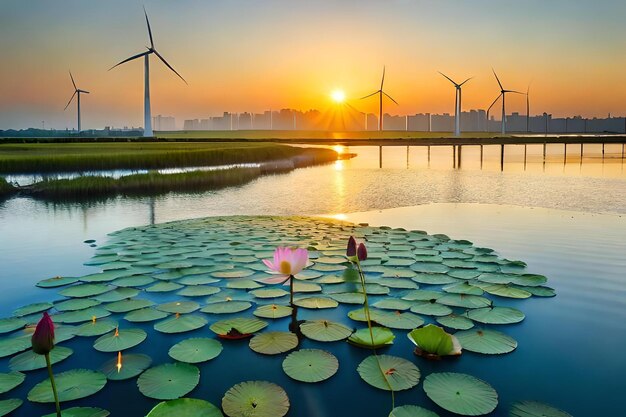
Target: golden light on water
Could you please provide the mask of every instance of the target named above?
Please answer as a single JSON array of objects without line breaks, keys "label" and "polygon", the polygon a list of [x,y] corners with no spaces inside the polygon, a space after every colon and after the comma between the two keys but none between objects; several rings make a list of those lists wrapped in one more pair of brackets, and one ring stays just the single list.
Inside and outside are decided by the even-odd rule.
[{"label": "golden light on water", "polygon": [[333,148],[333,150],[339,154],[343,154],[345,151],[345,147],[342,145],[334,145]]},{"label": "golden light on water", "polygon": [[344,167],[344,161],[342,160],[336,160],[334,164],[334,167],[335,171],[343,171]]},{"label": "golden light on water", "polygon": [[347,218],[346,214],[339,213],[332,216],[331,217],[338,220],[342,220],[343,221],[347,219]]},{"label": "golden light on water", "polygon": [[121,370],[122,366],[122,354],[120,350],[118,353],[117,363],[116,366],[118,374]]},{"label": "golden light on water", "polygon": [[344,102],[346,98],[345,92],[341,90],[335,90],[331,92],[331,98],[334,102],[339,104]]}]

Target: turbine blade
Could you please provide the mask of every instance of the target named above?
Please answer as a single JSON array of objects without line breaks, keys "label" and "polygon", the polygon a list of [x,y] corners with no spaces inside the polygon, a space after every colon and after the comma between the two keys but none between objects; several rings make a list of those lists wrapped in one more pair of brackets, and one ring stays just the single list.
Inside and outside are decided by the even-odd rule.
[{"label": "turbine blade", "polygon": [[487,112],[491,111],[490,110],[493,106],[503,94],[504,93],[500,93],[487,109]]},{"label": "turbine blade", "polygon": [[153,38],[149,21],[146,10],[144,5],[144,12],[146,20],[148,30],[149,34],[151,48],[154,48],[154,45]]},{"label": "turbine blade", "polygon": [[184,84],[188,84],[186,80],[167,62],[156,50],[153,50],[153,51],[157,56],[158,58],[162,60],[163,63],[170,69],[180,78],[186,83]]},{"label": "turbine blade", "polygon": [[443,73],[439,71],[438,71],[439,73],[451,82],[456,86],[458,86],[456,82],[454,81],[449,77]]},{"label": "turbine blade", "polygon": [[497,81],[501,89],[501,90],[505,90],[504,89],[494,69],[492,67],[492,70]]},{"label": "turbine blade", "polygon": [[475,77],[470,77],[464,81],[460,84],[459,83],[459,87],[463,85],[470,80],[474,78]]},{"label": "turbine blade", "polygon": [[88,94],[91,92],[84,90],[78,89],[77,91],[80,93],[84,93]]},{"label": "turbine blade", "polygon": [[138,58],[142,57],[151,53],[152,52],[145,52],[138,54],[124,60],[115,65],[109,69],[109,71],[114,68],[122,64]]},{"label": "turbine blade", "polygon": [[503,90],[504,93],[513,93],[520,94],[524,95],[525,93],[514,90]]},{"label": "turbine blade", "polygon": [[393,98],[383,91],[382,93],[395,103],[397,105],[399,105],[397,101],[393,99]]},{"label": "turbine blade", "polygon": [[70,70],[69,73],[69,74],[71,78],[72,83],[76,91],[77,87],[74,80],[72,75]]},{"label": "turbine blade", "polygon": [[380,90],[379,90],[377,91],[376,91],[370,94],[360,98],[359,100],[361,100],[372,96],[380,93]]},{"label": "turbine blade", "polygon": [[72,101],[74,97],[77,93],[77,91],[74,91],[74,92],[64,109],[64,111],[68,108]]},{"label": "turbine blade", "polygon": [[385,76],[385,67],[384,65],[383,70],[381,82],[381,86],[380,89],[382,92]]}]

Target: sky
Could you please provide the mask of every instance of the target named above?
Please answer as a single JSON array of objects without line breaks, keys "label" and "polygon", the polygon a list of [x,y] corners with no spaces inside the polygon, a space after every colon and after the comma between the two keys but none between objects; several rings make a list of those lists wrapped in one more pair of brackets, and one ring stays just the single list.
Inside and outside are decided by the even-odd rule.
[{"label": "sky", "polygon": [[[377,113],[377,98],[358,99],[378,89],[382,70],[386,65],[385,91],[400,104],[385,103],[385,113],[402,114],[454,112],[454,87],[438,71],[458,80],[473,77],[463,88],[463,109],[486,109],[500,91],[490,69],[495,68],[505,88],[525,92],[530,84],[531,114],[551,113],[555,117],[569,116],[600,117],[626,115],[626,2],[622,0],[573,1],[569,0],[319,0],[313,1],[291,0],[92,0],[3,0],[0,8],[0,129],[35,127],[69,129],[76,125],[76,104],[63,111],[74,90],[67,71],[71,70],[79,88],[92,92],[80,98],[84,129],[143,125],[143,61],[139,59],[107,71],[123,59],[144,51],[149,42],[143,11],[144,5],[150,18],[156,48],[187,81],[186,85],[153,55],[150,64],[152,115],[174,116],[181,128],[183,119],[204,118],[229,112],[254,112],[285,108],[325,110],[332,107],[331,91],[344,90],[349,104],[359,110]],[[507,97],[507,112],[526,112],[524,95]]]}]

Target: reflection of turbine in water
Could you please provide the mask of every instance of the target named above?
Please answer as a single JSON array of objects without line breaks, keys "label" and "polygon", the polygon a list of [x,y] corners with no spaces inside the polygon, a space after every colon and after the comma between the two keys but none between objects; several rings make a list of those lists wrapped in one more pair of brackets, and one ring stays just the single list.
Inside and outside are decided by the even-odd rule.
[{"label": "reflection of turbine in water", "polygon": [[64,110],[68,108],[75,96],[77,96],[77,130],[79,134],[81,131],[81,120],[80,97],[81,93],[85,94],[89,94],[89,91],[79,89],[76,85],[70,70],[69,75],[70,73],[71,80],[75,90],[69,101],[65,107]]},{"label": "reflection of turbine in water", "polygon": [[149,217],[150,225],[154,225],[155,223],[155,197],[153,196],[152,195],[149,199]]},{"label": "reflection of turbine in water", "polygon": [[113,66],[112,69],[122,64],[144,56],[144,66],[145,70],[144,74],[145,78],[144,83],[144,136],[153,136],[151,115],[149,77],[149,56],[154,53],[165,65],[187,84],[185,80],[164,58],[155,48],[150,25],[146,11],[144,10],[150,42],[150,47],[147,47],[148,51],[130,57]]},{"label": "reflection of turbine in water", "polygon": [[438,72],[443,76],[451,82],[455,87],[455,136],[460,136],[460,126],[461,104],[461,89],[462,85],[469,81],[472,77],[468,78],[464,81],[460,83],[457,83],[447,76],[441,72]]},{"label": "reflection of turbine in water", "polygon": [[502,85],[495,71],[496,70],[492,70],[500,88],[500,93],[492,103],[487,110],[487,127],[489,120],[489,111],[498,100],[502,96],[502,113],[501,132],[503,135],[506,134],[506,124],[505,101],[505,97],[506,93],[524,94],[520,92],[513,90],[506,90]]},{"label": "reflection of turbine in water", "polygon": [[383,95],[387,97],[391,100],[397,105],[398,105],[397,101],[396,101],[389,95],[383,90],[385,75],[385,68],[384,66],[381,80],[380,89],[372,93],[360,98],[363,99],[379,94],[379,126],[378,130],[381,131],[383,130]]}]

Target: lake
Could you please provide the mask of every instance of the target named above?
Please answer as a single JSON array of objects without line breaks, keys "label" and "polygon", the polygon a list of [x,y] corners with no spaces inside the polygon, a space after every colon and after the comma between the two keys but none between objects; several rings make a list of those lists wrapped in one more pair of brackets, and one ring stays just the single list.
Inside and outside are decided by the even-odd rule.
[{"label": "lake", "polygon": [[[556,298],[522,300],[513,303],[526,313],[525,321],[506,330],[521,343],[515,352],[499,358],[468,354],[459,361],[441,364],[414,359],[424,375],[443,369],[469,373],[493,384],[500,396],[500,405],[491,416],[506,416],[510,402],[525,399],[545,401],[578,416],[621,415],[621,390],[626,361],[620,349],[626,340],[626,177],[620,145],[607,145],[604,159],[599,145],[586,145],[583,160],[572,145],[564,158],[561,146],[551,145],[544,164],[541,145],[528,145],[524,161],[524,146],[508,146],[502,171],[498,147],[485,146],[482,161],[477,147],[464,147],[461,168],[455,168],[451,148],[424,147],[382,147],[367,147],[349,148],[359,156],[328,165],[295,170],[287,174],[262,177],[240,187],[196,194],[172,194],[150,198],[120,198],[80,204],[49,203],[18,197],[0,203],[0,279],[3,291],[0,316],[8,316],[19,306],[48,299],[51,293],[33,286],[37,281],[57,275],[82,275],[95,270],[83,265],[96,250],[82,241],[94,238],[99,246],[106,243],[107,234],[123,228],[200,217],[240,214],[325,215],[344,220],[439,233],[495,249],[502,257],[526,261],[529,272],[546,275],[557,292]],[[352,357],[348,348],[341,348],[341,366],[347,369],[329,381],[321,391],[293,388],[291,415],[332,416],[336,415],[385,415],[389,410],[389,394],[366,386],[353,371],[364,355]],[[240,380],[268,377],[286,388],[290,386],[288,377],[257,368],[242,376],[221,357],[190,397],[205,398],[218,406],[224,391]],[[126,381],[76,404],[104,406],[115,416],[143,414],[155,403],[138,395],[133,381]],[[418,404],[448,416],[426,398],[420,386],[396,396],[397,404]],[[410,343],[400,336],[388,353],[411,358]],[[0,398],[26,397],[26,391],[44,376],[41,372],[14,391]],[[44,414],[52,409],[25,404],[12,415],[25,416]],[[71,368],[101,361],[99,355],[79,358],[75,353]],[[347,392],[355,398],[343,399],[340,414],[332,406],[339,399],[331,392]],[[224,350],[235,356],[249,350],[245,343]],[[71,340],[69,347],[91,349],[89,340]],[[167,362],[166,352],[153,351],[154,363]],[[0,373],[7,370],[7,358],[0,359]],[[124,399],[126,390],[137,400],[130,403]],[[213,378],[220,381],[214,389],[209,388]],[[371,399],[370,403],[358,399],[364,396]]]}]

